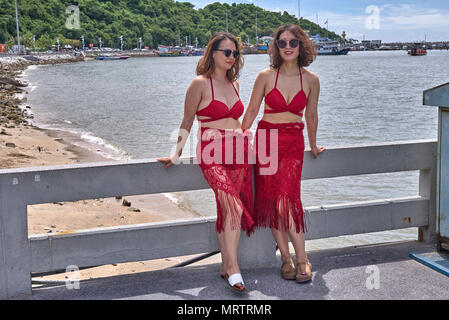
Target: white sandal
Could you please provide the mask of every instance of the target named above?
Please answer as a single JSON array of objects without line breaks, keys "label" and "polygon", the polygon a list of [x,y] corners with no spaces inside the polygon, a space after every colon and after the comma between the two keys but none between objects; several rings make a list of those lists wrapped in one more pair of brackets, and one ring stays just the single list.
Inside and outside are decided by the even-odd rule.
[{"label": "white sandal", "polygon": [[[245,291],[244,282],[241,274],[240,273],[236,273],[229,276],[227,274],[223,276],[224,278],[228,283],[231,288],[239,292],[241,292]],[[237,285],[240,284],[240,286]]]}]

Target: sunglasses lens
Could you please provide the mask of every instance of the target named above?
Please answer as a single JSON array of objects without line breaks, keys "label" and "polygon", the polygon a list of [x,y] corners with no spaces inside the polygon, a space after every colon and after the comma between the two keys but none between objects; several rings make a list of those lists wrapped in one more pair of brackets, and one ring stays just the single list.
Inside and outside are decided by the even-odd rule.
[{"label": "sunglasses lens", "polygon": [[230,56],[232,53],[232,51],[228,49],[224,51],[226,57],[230,57]]},{"label": "sunglasses lens", "polygon": [[298,41],[297,39],[293,39],[291,40],[290,41],[290,46],[291,48],[295,48],[297,47],[299,42]]},{"label": "sunglasses lens", "polygon": [[281,49],[285,48],[287,44],[286,41],[282,40],[278,40],[277,43],[278,47]]},{"label": "sunglasses lens", "polygon": [[234,58],[237,58],[238,57],[240,53],[238,51],[234,51],[233,54]]}]

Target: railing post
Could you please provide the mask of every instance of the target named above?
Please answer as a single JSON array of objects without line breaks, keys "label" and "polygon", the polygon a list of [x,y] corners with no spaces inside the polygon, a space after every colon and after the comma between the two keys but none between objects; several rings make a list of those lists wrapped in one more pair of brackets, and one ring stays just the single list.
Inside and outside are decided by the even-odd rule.
[{"label": "railing post", "polygon": [[436,157],[435,159],[435,165],[433,168],[425,170],[420,170],[419,177],[419,195],[429,199],[428,218],[428,225],[425,227],[419,227],[418,234],[418,240],[427,243],[434,243],[436,240],[436,234],[437,230],[436,225],[436,218],[437,214],[436,203]]},{"label": "railing post", "polygon": [[[254,233],[249,237],[243,231],[240,239],[238,255],[239,265],[243,268],[269,267],[275,265],[276,261],[276,245],[270,228],[265,228],[263,229],[256,229]],[[253,164],[252,171],[253,197],[255,195],[255,167]]]},{"label": "railing post", "polygon": [[242,233],[239,245],[239,253],[238,258],[240,268],[253,268],[270,267],[276,265],[276,245],[270,228],[258,229],[249,237],[243,231]]},{"label": "railing post", "polygon": [[31,282],[31,256],[30,243],[28,238],[27,215],[27,205],[18,199],[14,198],[14,194],[5,189],[5,183],[1,183],[0,194],[0,269],[0,299],[4,299],[20,297],[31,295],[32,291]]}]

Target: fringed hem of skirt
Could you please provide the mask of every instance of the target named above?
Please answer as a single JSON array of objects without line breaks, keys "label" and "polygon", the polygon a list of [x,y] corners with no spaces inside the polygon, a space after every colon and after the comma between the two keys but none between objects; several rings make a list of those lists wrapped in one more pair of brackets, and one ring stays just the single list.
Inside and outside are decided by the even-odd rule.
[{"label": "fringed hem of skirt", "polygon": [[254,219],[256,228],[269,228],[286,231],[290,230],[292,221],[294,225],[296,233],[307,232],[307,228],[305,222],[305,211],[303,208],[301,200],[291,200],[288,195],[282,194],[273,200],[267,199],[258,199],[256,205]]},{"label": "fringed hem of skirt", "polygon": [[246,197],[242,194],[238,195],[234,195],[220,189],[216,192],[217,212],[216,230],[219,233],[223,232],[225,227],[226,219],[231,218],[230,224],[232,231],[240,228],[246,232],[248,236],[254,231],[254,221],[251,216],[252,209],[252,199]]}]

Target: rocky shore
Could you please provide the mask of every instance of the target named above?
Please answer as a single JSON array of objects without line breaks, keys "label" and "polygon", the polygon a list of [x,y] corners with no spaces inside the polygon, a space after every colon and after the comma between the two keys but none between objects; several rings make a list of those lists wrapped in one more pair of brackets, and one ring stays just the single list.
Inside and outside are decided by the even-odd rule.
[{"label": "rocky shore", "polygon": [[[28,84],[16,80],[19,74],[30,65],[55,64],[84,61],[84,55],[62,54],[49,54],[45,55],[32,55],[14,56],[12,55],[0,56],[0,125],[7,127],[14,127],[18,125],[29,125],[28,119],[33,118],[25,110],[32,108],[26,104],[27,100],[26,97],[18,98],[17,95],[24,93],[24,89]],[[25,106],[23,109],[21,106]]]}]

